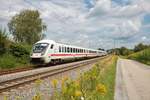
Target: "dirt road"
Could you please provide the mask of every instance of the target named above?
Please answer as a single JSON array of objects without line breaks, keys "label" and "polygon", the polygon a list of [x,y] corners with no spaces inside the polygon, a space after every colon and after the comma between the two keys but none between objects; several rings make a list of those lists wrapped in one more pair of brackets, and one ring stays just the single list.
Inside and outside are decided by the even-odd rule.
[{"label": "dirt road", "polygon": [[115,94],[114,99],[117,100],[150,100],[150,66],[145,65],[137,62],[135,61],[124,59],[119,59],[117,63],[116,81],[115,92]]}]

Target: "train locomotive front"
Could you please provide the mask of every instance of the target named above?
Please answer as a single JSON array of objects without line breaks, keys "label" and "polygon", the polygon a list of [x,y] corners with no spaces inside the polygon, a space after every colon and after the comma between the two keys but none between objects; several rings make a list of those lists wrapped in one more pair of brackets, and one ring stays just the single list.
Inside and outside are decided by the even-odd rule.
[{"label": "train locomotive front", "polygon": [[30,55],[31,61],[33,63],[37,63],[35,64],[40,63],[47,63],[51,62],[51,57],[48,55],[54,52],[54,48],[55,42],[51,40],[40,40],[42,41],[37,41],[39,42],[35,43],[33,47]]}]

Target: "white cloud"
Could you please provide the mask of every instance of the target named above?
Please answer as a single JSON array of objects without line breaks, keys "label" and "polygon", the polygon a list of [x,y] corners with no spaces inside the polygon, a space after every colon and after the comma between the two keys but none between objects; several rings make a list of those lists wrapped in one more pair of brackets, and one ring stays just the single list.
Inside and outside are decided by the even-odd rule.
[{"label": "white cloud", "polygon": [[[39,10],[44,21],[47,25],[48,29],[46,33],[47,37],[47,38],[66,43],[68,43],[81,46],[88,47],[96,48],[100,47],[109,48],[113,47],[113,41],[116,39],[124,39],[127,43],[124,44],[128,46],[132,46],[134,45],[128,42],[128,38],[132,38],[136,35],[141,34],[141,27],[143,27],[142,20],[143,16],[147,13],[148,13],[150,8],[150,4],[149,0],[131,0],[131,4],[129,5],[121,6],[110,0],[91,0],[91,3],[93,3],[94,7],[88,9],[85,5],[83,0],[75,0],[77,1],[71,0],[49,0],[51,1],[45,0],[41,1],[41,0],[34,1],[28,0],[19,0],[8,2],[4,0],[1,0],[0,3],[1,3],[0,10],[0,21],[4,20],[8,21],[12,16],[24,9],[35,9]],[[120,47],[123,44],[119,44]]]}]

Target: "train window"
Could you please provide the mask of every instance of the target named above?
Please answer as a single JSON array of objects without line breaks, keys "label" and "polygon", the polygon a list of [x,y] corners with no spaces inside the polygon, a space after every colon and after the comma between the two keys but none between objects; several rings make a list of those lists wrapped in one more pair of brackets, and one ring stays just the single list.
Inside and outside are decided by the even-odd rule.
[{"label": "train window", "polygon": [[59,52],[61,52],[61,46],[59,46]]},{"label": "train window", "polygon": [[62,47],[62,52],[64,52],[64,47]]},{"label": "train window", "polygon": [[75,48],[73,48],[73,53],[75,53]]},{"label": "train window", "polygon": [[70,48],[70,52],[72,52],[72,48]]},{"label": "train window", "polygon": [[69,54],[69,47],[67,47],[67,51]]},{"label": "train window", "polygon": [[65,52],[67,52],[67,48],[65,46]]},{"label": "train window", "polygon": [[54,45],[52,43],[50,48],[53,49]]}]

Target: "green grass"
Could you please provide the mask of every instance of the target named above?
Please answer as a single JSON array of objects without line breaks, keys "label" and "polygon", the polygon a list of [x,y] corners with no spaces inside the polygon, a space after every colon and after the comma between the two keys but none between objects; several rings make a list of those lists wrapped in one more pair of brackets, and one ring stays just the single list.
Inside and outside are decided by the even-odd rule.
[{"label": "green grass", "polygon": [[102,84],[105,84],[108,90],[108,91],[105,97],[102,99],[100,100],[113,100],[114,98],[114,93],[115,81],[116,69],[117,57],[114,57],[111,62],[111,64],[106,67],[108,68],[106,68],[104,73],[102,75],[102,79],[100,80],[104,83]]},{"label": "green grass", "polygon": [[0,70],[12,69],[22,67],[26,65],[29,65],[29,59],[26,58],[28,57],[24,57],[18,58],[10,54],[6,53],[7,54],[1,55],[0,60]]},{"label": "green grass", "polygon": [[128,59],[132,59],[143,63],[149,65],[150,65],[150,48],[143,50],[139,52],[132,54],[127,57]]}]

